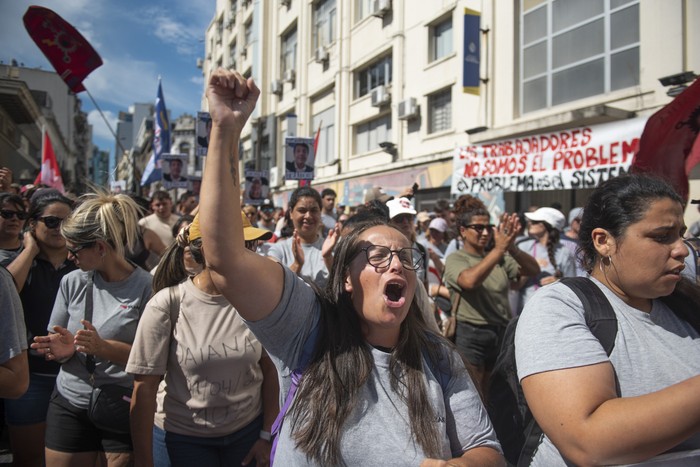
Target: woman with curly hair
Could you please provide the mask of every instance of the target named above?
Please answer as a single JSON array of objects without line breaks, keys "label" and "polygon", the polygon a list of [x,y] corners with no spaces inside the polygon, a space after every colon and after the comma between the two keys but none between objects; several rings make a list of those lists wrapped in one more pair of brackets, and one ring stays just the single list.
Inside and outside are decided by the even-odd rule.
[{"label": "woman with curly hair", "polygon": [[479,396],[458,354],[439,336],[428,330],[413,296],[418,285],[415,270],[422,259],[417,260],[408,238],[396,228],[376,220],[357,225],[338,241],[325,292],[318,293],[291,270],[245,249],[239,207],[240,185],[238,151],[240,132],[253,111],[260,92],[253,81],[236,72],[220,69],[211,74],[207,94],[213,125],[200,208],[208,264],[214,284],[232,303],[271,356],[280,376],[281,395],[285,395],[289,403],[279,426],[276,458],[281,465],[444,465],[448,458],[456,465],[504,465],[500,447]]},{"label": "woman with curly hair", "polygon": [[456,304],[456,320],[455,343],[460,352],[470,365],[473,378],[484,395],[487,391],[487,383],[499,352],[506,327],[511,318],[508,294],[511,286],[522,276],[533,276],[539,273],[539,268],[534,258],[518,249],[513,243],[521,224],[516,214],[503,214],[499,226],[490,224],[490,214],[482,201],[477,198],[467,195],[460,198],[456,207],[459,235],[464,247],[447,257],[445,268],[445,283],[450,291],[452,304]]},{"label": "woman with curly hair", "polygon": [[[128,195],[111,195],[99,192],[80,197],[78,207],[61,223],[61,233],[65,238],[69,256],[80,269],[64,276],[48,325],[49,336],[35,337],[32,347],[50,360],[58,361],[61,365],[47,415],[46,444],[46,464],[53,466],[93,466],[100,457],[109,466],[128,465],[131,460],[132,445],[130,435],[96,427],[86,414],[94,387],[110,384],[131,388],[134,379],[126,373],[125,368],[140,316],[152,292],[150,274],[127,260],[124,254],[133,248],[137,238],[138,207]],[[92,309],[92,320],[86,320],[86,313]]]}]

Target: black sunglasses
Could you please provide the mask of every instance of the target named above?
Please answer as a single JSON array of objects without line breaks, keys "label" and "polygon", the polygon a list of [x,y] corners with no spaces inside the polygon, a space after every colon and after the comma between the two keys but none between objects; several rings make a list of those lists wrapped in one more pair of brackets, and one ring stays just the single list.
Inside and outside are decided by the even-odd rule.
[{"label": "black sunglasses", "polygon": [[490,224],[470,224],[463,227],[471,229],[477,232],[477,234],[481,235],[485,229],[489,231],[489,232],[493,230],[494,226]]},{"label": "black sunglasses", "polygon": [[37,219],[45,224],[47,228],[52,229],[59,227],[64,219],[59,217],[53,216],[43,216],[45,217],[40,217]]},{"label": "black sunglasses", "polygon": [[0,216],[4,219],[10,219],[13,217],[17,217],[17,219],[22,220],[26,220],[28,216],[25,212],[21,211],[7,210],[0,210]]},{"label": "black sunglasses", "polygon": [[75,256],[82,250],[86,248],[90,248],[94,246],[97,242],[91,242],[83,244],[75,247],[66,247],[69,253]]}]

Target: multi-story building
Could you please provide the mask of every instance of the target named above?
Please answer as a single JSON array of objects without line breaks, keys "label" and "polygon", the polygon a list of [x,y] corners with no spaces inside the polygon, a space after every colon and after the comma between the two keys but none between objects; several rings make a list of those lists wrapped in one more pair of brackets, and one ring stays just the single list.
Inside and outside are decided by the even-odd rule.
[{"label": "multi-story building", "polygon": [[88,162],[92,152],[91,127],[87,122],[87,115],[81,111],[81,100],[71,92],[57,73],[38,69],[24,67],[14,61],[9,65],[0,64],[0,150],[0,165],[6,166],[12,169],[16,180],[22,183],[32,183],[39,171],[41,164],[42,130],[49,135],[58,162],[65,188],[77,192],[85,190],[84,182],[88,172]]},{"label": "multi-story building", "polygon": [[[700,3],[684,0],[521,0],[497,1],[279,0],[218,0],[216,14],[206,33],[206,56],[201,64],[205,80],[217,66],[234,68],[255,79],[263,93],[242,139],[242,163],[271,171],[271,182],[279,203],[298,182],[284,180],[284,138],[291,135],[312,137],[321,128],[313,185],[334,187],[344,204],[359,204],[367,187],[380,186],[393,195],[417,181],[422,191],[418,201],[428,205],[435,197],[449,197],[455,149],[594,125],[648,117],[671,100],[659,78],[686,71],[700,70],[699,35],[690,25],[700,18]],[[524,209],[530,205],[548,205],[557,200],[565,210],[584,201],[588,190],[528,190],[502,195],[509,209]],[[474,62],[474,49],[479,50],[477,94],[465,93],[464,73]],[[480,13],[476,42],[465,18],[467,10]],[[700,196],[700,184],[693,175],[690,195]]]}]

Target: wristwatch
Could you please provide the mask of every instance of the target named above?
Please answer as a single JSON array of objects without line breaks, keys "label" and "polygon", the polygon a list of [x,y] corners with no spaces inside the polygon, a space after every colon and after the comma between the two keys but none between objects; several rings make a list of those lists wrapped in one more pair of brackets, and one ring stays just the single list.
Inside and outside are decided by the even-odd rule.
[{"label": "wristwatch", "polygon": [[270,432],[269,431],[261,430],[259,434],[259,438],[269,442],[270,441],[271,441],[272,436]]}]

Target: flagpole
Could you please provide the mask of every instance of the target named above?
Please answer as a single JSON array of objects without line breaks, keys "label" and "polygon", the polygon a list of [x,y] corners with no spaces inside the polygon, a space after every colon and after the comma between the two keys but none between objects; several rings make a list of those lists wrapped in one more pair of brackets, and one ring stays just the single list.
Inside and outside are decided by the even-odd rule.
[{"label": "flagpole", "polygon": [[86,87],[85,90],[92,102],[95,107],[99,113],[102,117],[111,133],[115,139],[119,148],[122,152],[122,153],[126,152],[125,148],[124,148],[110,124],[100,107],[95,100],[92,95]]}]

